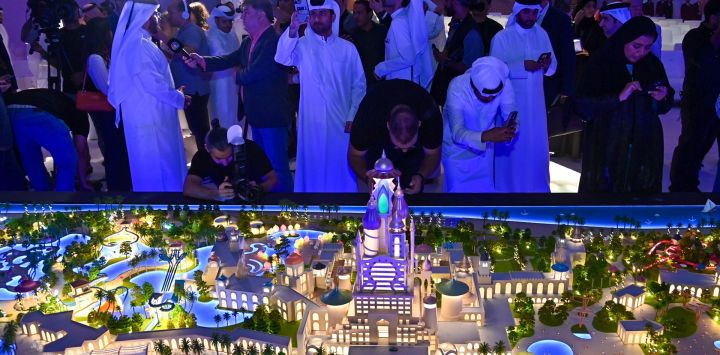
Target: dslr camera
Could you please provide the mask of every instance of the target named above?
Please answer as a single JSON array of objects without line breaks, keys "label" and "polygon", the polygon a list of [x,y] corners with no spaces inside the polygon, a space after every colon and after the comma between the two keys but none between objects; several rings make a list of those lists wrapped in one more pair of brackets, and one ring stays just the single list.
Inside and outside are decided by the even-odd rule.
[{"label": "dslr camera", "polygon": [[231,181],[236,197],[244,201],[255,202],[262,196],[263,191],[261,186],[251,184],[247,176],[246,169],[247,159],[245,143],[242,127],[238,125],[233,125],[228,129],[227,136],[228,142],[232,145],[233,153],[233,171]]}]

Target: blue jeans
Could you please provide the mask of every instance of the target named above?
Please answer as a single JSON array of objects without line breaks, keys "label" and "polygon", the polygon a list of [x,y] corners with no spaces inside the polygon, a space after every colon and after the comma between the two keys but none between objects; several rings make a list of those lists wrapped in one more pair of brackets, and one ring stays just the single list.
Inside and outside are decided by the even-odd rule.
[{"label": "blue jeans", "polygon": [[270,161],[272,166],[278,177],[278,183],[276,187],[272,192],[293,192],[293,179],[289,168],[288,149],[288,127],[272,127],[270,128],[252,128],[252,135],[253,141],[261,147]]},{"label": "blue jeans", "polygon": [[45,148],[53,157],[56,174],[56,191],[74,191],[78,157],[70,135],[69,129],[65,122],[47,112],[40,110],[25,108],[16,109],[10,108],[8,111],[13,128],[16,143],[21,156],[21,161],[32,186],[35,191],[51,191],[51,184],[43,162],[43,158],[41,148]]}]

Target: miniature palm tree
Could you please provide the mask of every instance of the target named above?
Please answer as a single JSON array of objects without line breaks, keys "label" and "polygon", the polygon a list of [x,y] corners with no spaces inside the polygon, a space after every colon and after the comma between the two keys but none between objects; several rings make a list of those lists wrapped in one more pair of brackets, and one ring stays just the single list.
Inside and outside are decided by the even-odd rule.
[{"label": "miniature palm tree", "polygon": [[485,355],[489,354],[491,351],[491,345],[486,342],[481,342],[479,345],[478,349],[478,353]]},{"label": "miniature palm tree", "polygon": [[159,340],[155,342],[154,343],[154,348],[155,352],[161,355],[170,355],[172,354],[172,350],[170,346],[164,343],[160,340]]},{"label": "miniature palm tree", "polygon": [[183,354],[188,355],[190,355],[189,354],[191,350],[191,343],[189,339],[187,338],[183,338],[180,344],[180,349]]},{"label": "miniature palm tree", "polygon": [[18,328],[18,324],[14,321],[10,321],[6,327],[3,336],[3,343],[0,349],[4,353],[14,353],[14,347]]},{"label": "miniature palm tree", "polygon": [[232,341],[229,335],[229,334],[226,333],[221,335],[220,344],[221,342],[222,348],[226,351],[224,352],[228,353],[230,352],[230,348],[232,344]]},{"label": "miniature palm tree", "polygon": [[220,335],[217,333],[212,333],[211,338],[211,343],[215,349],[216,350],[216,354],[219,355],[219,351],[218,346],[220,342]]},{"label": "miniature palm tree", "polygon": [[222,319],[222,316],[220,314],[216,314],[213,318],[216,323],[216,326],[219,327],[219,325]]},{"label": "miniature palm tree", "polygon": [[231,316],[229,312],[224,312],[222,318],[223,316],[223,318],[226,322],[226,326],[229,326],[229,320]]},{"label": "miniature palm tree", "polygon": [[496,342],[493,348],[493,352],[494,352],[497,354],[503,354],[507,352],[507,349],[505,344],[503,340]]},{"label": "miniature palm tree", "polygon": [[192,344],[191,346],[193,353],[198,355],[202,354],[205,349],[205,347],[203,343],[199,340],[198,339],[194,339],[193,341],[192,339]]},{"label": "miniature palm tree", "polygon": [[244,348],[242,344],[238,344],[234,346],[232,353],[232,355],[246,355],[245,349]]}]

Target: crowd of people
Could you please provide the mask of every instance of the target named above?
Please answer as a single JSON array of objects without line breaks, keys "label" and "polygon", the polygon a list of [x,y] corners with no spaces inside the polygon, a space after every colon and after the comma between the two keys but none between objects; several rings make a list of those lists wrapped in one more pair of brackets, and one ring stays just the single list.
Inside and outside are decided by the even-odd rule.
[{"label": "crowd of people", "polygon": [[[560,105],[570,107],[565,116],[580,117],[584,123],[580,193],[656,193],[662,191],[663,139],[660,116],[672,108],[675,96],[660,58],[661,28],[643,14],[647,6],[640,0],[599,4],[594,0],[580,0],[572,11],[543,0],[515,0],[506,28],[487,17],[491,0],[354,0],[351,13],[345,0],[308,0],[308,11],[296,11],[292,0],[245,0],[242,4],[222,3],[208,9],[202,3],[171,0],[162,13],[156,0],[107,0],[101,4],[91,3],[69,12],[60,31],[61,55],[52,55],[40,40],[31,45],[62,73],[62,92],[48,89],[18,90],[8,52],[0,47],[0,142],[0,190],[24,190],[28,179],[32,190],[98,190],[90,180],[89,116],[97,133],[109,191],[178,192],[201,199],[227,200],[237,196],[236,148],[242,144],[247,158],[241,170],[251,187],[268,192],[357,192],[371,188],[375,178],[388,172],[375,170],[375,162],[384,156],[394,163],[392,174],[409,194],[418,193],[442,176],[443,192],[550,192],[548,110]],[[720,29],[720,0],[709,0],[703,5],[703,22],[683,40],[686,73],[681,102],[682,132],[673,156],[670,191],[697,191],[702,160],[720,134]],[[79,100],[88,91],[106,96],[109,109],[78,110]],[[197,150],[188,167],[179,115],[183,112]],[[47,176],[41,146],[54,158],[54,180]],[[228,128],[235,135],[240,124],[243,144],[228,140]],[[450,17],[450,28],[445,32],[443,17]]]}]

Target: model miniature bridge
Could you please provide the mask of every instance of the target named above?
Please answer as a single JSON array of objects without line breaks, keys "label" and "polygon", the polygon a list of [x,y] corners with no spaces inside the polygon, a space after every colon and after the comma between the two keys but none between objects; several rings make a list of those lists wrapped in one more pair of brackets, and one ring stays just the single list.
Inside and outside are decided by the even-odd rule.
[{"label": "model miniature bridge", "polygon": [[181,249],[173,249],[169,256],[164,253],[160,255],[160,260],[167,261],[169,262],[169,266],[161,288],[161,293],[166,293],[170,291],[170,288],[173,284],[177,270],[179,267],[180,263],[185,257],[187,253],[181,253]]}]

